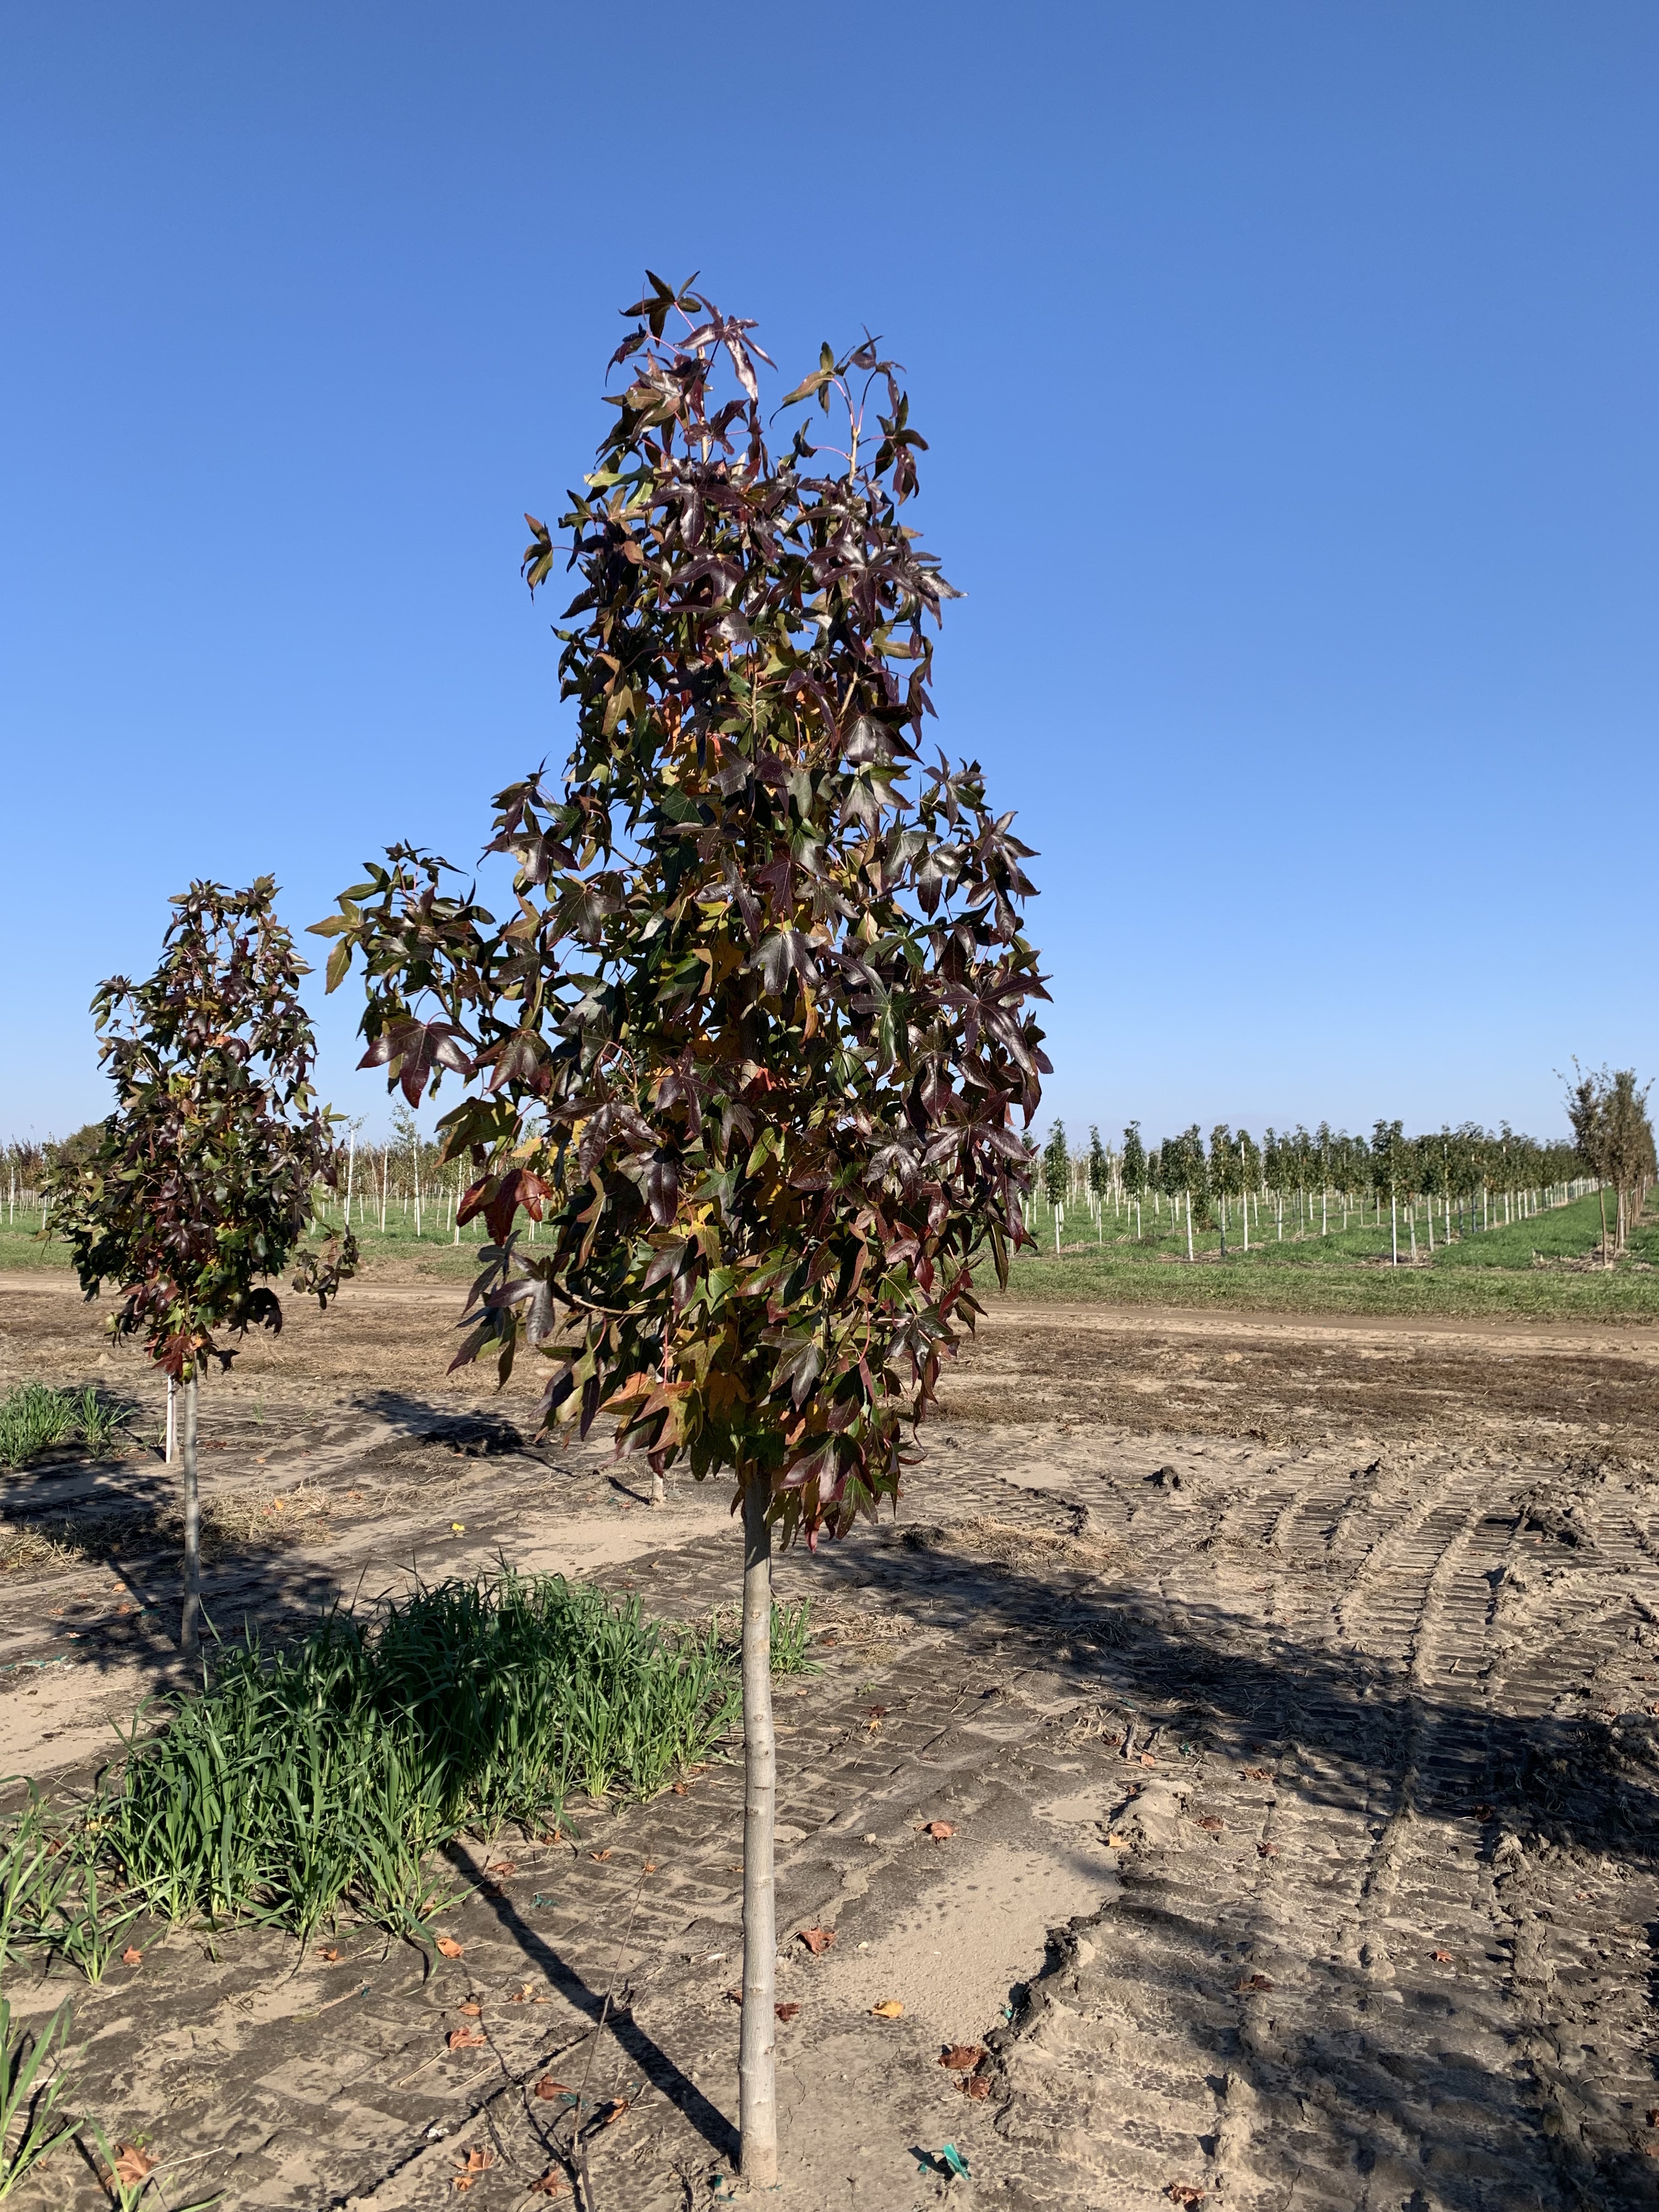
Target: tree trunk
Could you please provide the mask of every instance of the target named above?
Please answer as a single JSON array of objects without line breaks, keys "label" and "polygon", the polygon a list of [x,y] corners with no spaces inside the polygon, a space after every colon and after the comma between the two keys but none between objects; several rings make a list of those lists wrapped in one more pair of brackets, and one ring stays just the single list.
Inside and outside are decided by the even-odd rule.
[{"label": "tree trunk", "polygon": [[170,1373],[167,1378],[167,1391],[165,1462],[170,1466],[174,1461],[177,1447],[177,1392],[176,1379]]},{"label": "tree trunk", "polygon": [[1397,1196],[1391,1191],[1391,1229],[1392,1263],[1396,1268],[1398,1265],[1398,1247]]},{"label": "tree trunk", "polygon": [[664,1505],[665,1494],[664,1477],[660,1470],[653,1469],[651,1502],[652,1508],[659,1508]]},{"label": "tree trunk", "polygon": [[752,1473],[744,1502],[744,1558],[741,1663],[745,1765],[743,1931],[744,1954],[739,2064],[740,2171],[750,2187],[772,2188],[777,2180],[777,2138],[775,2070],[775,1931],[773,1859],[775,1788],[775,1754],[770,1683],[771,1535],[766,1516],[767,1485],[757,1469]]},{"label": "tree trunk", "polygon": [[1188,1257],[1190,1263],[1194,1258],[1193,1234],[1191,1194],[1189,1190],[1186,1194],[1186,1226]]},{"label": "tree trunk", "polygon": [[198,1618],[200,1601],[200,1537],[198,1468],[198,1380],[194,1363],[185,1385],[183,1449],[185,1537],[185,1583],[180,1641],[181,1651],[193,1655],[198,1644]]}]

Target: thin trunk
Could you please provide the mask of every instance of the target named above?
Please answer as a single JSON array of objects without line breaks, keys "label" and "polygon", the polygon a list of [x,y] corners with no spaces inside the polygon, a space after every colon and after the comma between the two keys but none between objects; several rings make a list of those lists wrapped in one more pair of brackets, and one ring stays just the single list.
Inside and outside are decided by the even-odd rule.
[{"label": "thin trunk", "polygon": [[1186,1225],[1188,1255],[1190,1263],[1194,1258],[1193,1234],[1191,1194],[1189,1190],[1186,1195]]},{"label": "thin trunk", "polygon": [[198,1380],[194,1364],[185,1385],[183,1449],[185,1541],[185,1580],[180,1644],[182,1652],[193,1655],[198,1644],[198,1619],[200,1600],[200,1536],[198,1469]]},{"label": "thin trunk", "polygon": [[1241,1205],[1243,1235],[1243,1249],[1247,1254],[1249,1248],[1249,1194],[1247,1188],[1243,1194]]},{"label": "thin trunk", "polygon": [[1606,1212],[1605,1184],[1598,1186],[1598,1200],[1601,1218],[1602,1255],[1604,1265],[1608,1261],[1607,1213]]},{"label": "thin trunk", "polygon": [[355,1164],[355,1128],[349,1133],[348,1176],[344,1206],[344,1222],[347,1228],[350,1227]]},{"label": "thin trunk", "polygon": [[1398,1244],[1397,1197],[1391,1191],[1391,1225],[1392,1263],[1396,1268],[1398,1265]]},{"label": "thin trunk", "polygon": [[165,1462],[170,1466],[175,1458],[176,1448],[176,1401],[177,1396],[176,1380],[171,1374],[167,1376]]},{"label": "thin trunk", "polygon": [[664,1477],[660,1470],[653,1469],[650,1505],[654,1509],[662,1507],[665,1503],[665,1495]]},{"label": "thin trunk", "polygon": [[1415,1200],[1413,1196],[1408,1202],[1408,1231],[1411,1262],[1415,1267],[1418,1256],[1415,1231]]},{"label": "thin trunk", "polygon": [[1322,1188],[1322,1239],[1328,1235],[1328,1191]]},{"label": "thin trunk", "polygon": [[775,1787],[775,1753],[770,1684],[771,1534],[766,1515],[768,1486],[758,1470],[753,1470],[744,1499],[744,1556],[741,1662],[745,1772],[743,1930],[744,1960],[739,2063],[740,2169],[750,2187],[772,2188],[777,2180],[777,2137],[775,2071],[775,1929],[773,1858]]},{"label": "thin trunk", "polygon": [[1435,1249],[1434,1233],[1433,1203],[1431,1194],[1425,1198],[1425,1223],[1427,1231],[1429,1255],[1431,1259]]}]

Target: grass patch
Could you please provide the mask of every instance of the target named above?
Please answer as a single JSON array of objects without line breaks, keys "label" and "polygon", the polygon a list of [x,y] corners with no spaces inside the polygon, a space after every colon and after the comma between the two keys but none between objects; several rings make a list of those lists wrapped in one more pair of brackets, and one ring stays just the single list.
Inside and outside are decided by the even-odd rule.
[{"label": "grass patch", "polygon": [[0,1466],[15,1471],[50,1449],[78,1440],[91,1454],[106,1455],[126,1443],[126,1427],[134,1409],[106,1401],[93,1385],[76,1392],[59,1389],[33,1381],[15,1386],[0,1402]]},{"label": "grass patch", "polygon": [[[148,1911],[175,1923],[247,1919],[303,1935],[344,1911],[416,1935],[446,1901],[430,1855],[466,1830],[489,1835],[509,1821],[536,1835],[566,1826],[569,1798],[650,1797],[682,1768],[708,1758],[741,1710],[737,1656],[718,1620],[693,1629],[647,1620],[637,1603],[556,1576],[523,1577],[511,1573],[433,1586],[363,1619],[333,1613],[287,1650],[233,1653],[204,1690],[181,1699],[157,1734],[142,1740],[136,1721],[123,1771],[71,1820],[56,1820],[35,1790],[0,1834],[0,1960],[25,1944],[45,1945],[97,1979],[135,1920]],[[811,1611],[805,1603],[774,1609],[778,1671],[807,1672]]]}]

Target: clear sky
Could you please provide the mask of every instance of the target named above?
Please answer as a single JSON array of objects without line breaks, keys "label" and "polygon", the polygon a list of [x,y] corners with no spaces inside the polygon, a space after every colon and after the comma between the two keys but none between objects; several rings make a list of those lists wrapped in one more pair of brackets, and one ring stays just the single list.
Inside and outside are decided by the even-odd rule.
[{"label": "clear sky", "polygon": [[[591,461],[604,365],[647,263],[754,317],[787,383],[866,323],[905,363],[926,457],[920,520],[957,585],[938,658],[942,741],[981,757],[1041,855],[1031,926],[1054,976],[1052,1107],[1073,1124],[1483,1120],[1552,1131],[1569,1056],[1655,1067],[1656,584],[1659,9],[1512,0],[1141,0],[1141,5],[567,7],[53,2],[8,11],[0,82],[1,415],[0,680],[6,828],[0,882],[0,1134],[61,1131],[106,1108],[85,1007],[100,976],[153,965],[169,895],[191,877],[276,873],[296,929],[398,836],[471,860],[495,787],[567,744],[547,600],[530,605],[517,574],[524,508],[548,515]],[[352,1073],[351,1008],[316,977],[326,1090],[382,1126],[380,1081]]]}]

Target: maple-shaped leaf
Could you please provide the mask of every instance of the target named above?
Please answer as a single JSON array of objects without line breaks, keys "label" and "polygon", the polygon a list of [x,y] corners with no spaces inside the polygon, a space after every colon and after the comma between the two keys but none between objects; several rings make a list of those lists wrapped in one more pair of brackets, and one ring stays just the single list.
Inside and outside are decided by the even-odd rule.
[{"label": "maple-shaped leaf", "polygon": [[801,2004],[796,2001],[775,2003],[775,2013],[777,2019],[786,2023],[798,2017],[802,2008]]},{"label": "maple-shaped leaf", "polygon": [[112,2168],[113,2177],[125,2188],[141,2185],[157,2166],[157,2161],[146,2152],[140,2144],[125,2141],[118,2144]]},{"label": "maple-shaped leaf", "polygon": [[933,1840],[941,1842],[951,1838],[955,1832],[951,1824],[940,1820],[934,1820],[922,1826],[921,1832]]},{"label": "maple-shaped leaf", "polygon": [[970,2100],[980,2100],[988,2099],[993,2087],[989,2077],[981,2074],[975,2074],[963,2078],[957,2086]]},{"label": "maple-shaped leaf", "polygon": [[135,1967],[142,1963],[143,1954],[141,1949],[130,1945],[122,1953],[122,1963],[131,1967]]},{"label": "maple-shaped leaf", "polygon": [[426,1023],[408,1018],[389,1020],[357,1064],[363,1068],[392,1064],[398,1081],[410,1108],[416,1107],[435,1068],[448,1068],[460,1075],[469,1073],[472,1063],[456,1039],[459,1034],[451,1024],[440,1021]]},{"label": "maple-shaped leaf", "polygon": [[953,2045],[942,2051],[939,2063],[947,2069],[967,2072],[973,2070],[985,2056],[984,2046]]},{"label": "maple-shaped leaf", "polygon": [[820,1955],[833,1945],[836,1939],[836,1930],[816,1926],[798,1931],[799,1939],[814,1955]]},{"label": "maple-shaped leaf", "polygon": [[487,2036],[480,2031],[468,2027],[451,2031],[447,2039],[447,2046],[450,2051],[485,2046],[488,2041]]},{"label": "maple-shaped leaf", "polygon": [[886,2020],[893,2020],[903,2015],[904,2007],[902,2001],[894,1998],[888,1998],[879,2001],[870,2008],[873,2016]]},{"label": "maple-shaped leaf", "polygon": [[570,2094],[566,2086],[550,2075],[543,2077],[537,2084],[534,2094],[537,2098],[544,2101],[552,2101]]},{"label": "maple-shaped leaf", "polygon": [[435,1940],[435,1948],[444,1958],[453,1960],[460,1959],[464,1954],[464,1947],[453,1938],[447,1936],[440,1936]]}]

